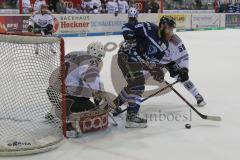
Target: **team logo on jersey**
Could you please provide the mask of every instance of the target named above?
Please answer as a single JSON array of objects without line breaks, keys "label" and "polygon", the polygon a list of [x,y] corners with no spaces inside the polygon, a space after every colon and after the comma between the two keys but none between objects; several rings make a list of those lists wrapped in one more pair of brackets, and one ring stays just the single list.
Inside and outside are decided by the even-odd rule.
[{"label": "team logo on jersey", "polygon": [[148,55],[151,55],[157,53],[157,48],[155,46],[151,45],[149,46]]}]

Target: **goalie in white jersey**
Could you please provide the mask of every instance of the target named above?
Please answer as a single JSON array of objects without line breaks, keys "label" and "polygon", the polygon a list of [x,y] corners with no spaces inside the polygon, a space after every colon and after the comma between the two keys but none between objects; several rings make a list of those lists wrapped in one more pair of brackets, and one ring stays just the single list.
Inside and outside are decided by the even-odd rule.
[{"label": "goalie in white jersey", "polygon": [[28,32],[32,32],[36,34],[38,34],[38,33],[42,35],[48,35],[53,33],[53,26],[54,22],[53,17],[51,13],[48,9],[48,6],[44,4],[42,5],[41,6],[40,11],[38,11],[34,12],[32,16],[29,18],[29,22],[28,29],[27,27]]},{"label": "goalie in white jersey", "polygon": [[186,49],[182,41],[177,35],[173,33],[173,29],[177,26],[173,18],[169,16],[163,16],[160,20],[160,24],[159,22],[160,27],[161,33],[160,33],[163,38],[169,42],[169,46],[164,56],[160,62],[160,63],[165,65],[170,74],[170,76],[175,78],[181,81],[184,86],[195,98],[197,102],[198,106],[202,106],[206,105],[202,96],[198,91],[196,87],[189,79],[188,72],[189,64],[189,57]]},{"label": "goalie in white jersey", "polygon": [[[104,58],[105,54],[104,46],[99,42],[93,42],[88,45],[87,51],[79,51],[71,52],[65,56],[65,64],[64,62],[65,72],[64,79],[66,87],[66,103],[67,127],[67,137],[73,138],[78,136],[79,131],[74,128],[73,123],[71,119],[73,113],[78,113],[88,111],[96,111],[100,106],[101,101],[103,101],[102,95],[102,86],[100,82],[100,78],[99,74],[102,67],[102,59]],[[53,105],[55,110],[53,110],[44,118],[51,120],[55,117],[52,115],[60,115],[59,110],[61,110],[60,100],[56,102],[56,99],[60,99],[58,94],[61,93],[61,81],[60,66],[52,73],[49,82],[49,86],[47,92],[49,99]],[[94,102],[89,99],[93,98]]]}]

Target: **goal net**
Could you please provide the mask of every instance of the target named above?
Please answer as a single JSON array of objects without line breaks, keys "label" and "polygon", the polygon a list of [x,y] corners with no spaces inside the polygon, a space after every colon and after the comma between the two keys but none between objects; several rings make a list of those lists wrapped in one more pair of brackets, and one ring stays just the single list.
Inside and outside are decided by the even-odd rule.
[{"label": "goal net", "polygon": [[62,38],[52,37],[30,36],[0,34],[0,155],[20,155],[37,153],[51,150],[59,146],[60,142],[63,140],[62,127],[62,122],[61,117],[57,117],[52,120],[46,119],[46,117],[51,111],[53,106],[46,91],[49,86],[49,79],[52,73],[57,67],[62,66],[64,54],[64,46]]}]

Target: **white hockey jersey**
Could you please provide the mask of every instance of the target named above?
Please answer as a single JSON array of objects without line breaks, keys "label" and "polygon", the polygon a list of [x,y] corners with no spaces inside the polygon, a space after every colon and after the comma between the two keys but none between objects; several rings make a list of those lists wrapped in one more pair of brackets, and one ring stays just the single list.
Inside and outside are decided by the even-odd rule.
[{"label": "white hockey jersey", "polygon": [[117,3],[112,1],[108,1],[106,5],[106,9],[108,13],[114,13],[118,12],[118,4]]},{"label": "white hockey jersey", "polygon": [[41,12],[39,11],[35,12],[34,12],[32,16],[29,19],[29,25],[34,26],[36,25],[34,24],[36,24],[42,28],[46,27],[49,24],[53,25],[54,23],[53,17],[51,13],[51,12],[46,13],[48,14],[41,14]]},{"label": "white hockey jersey", "polygon": [[128,9],[129,9],[129,5],[128,5],[127,1],[123,0],[120,0],[118,1],[119,13],[127,13]]},{"label": "white hockey jersey", "polygon": [[170,40],[169,42],[169,46],[167,50],[165,53],[164,57],[161,59],[160,63],[162,64],[166,64],[172,62],[170,61],[175,61],[181,68],[186,67],[184,68],[188,68],[189,64],[189,58],[188,53],[181,39],[175,34],[174,34]]},{"label": "white hockey jersey", "polygon": [[99,75],[100,69],[101,69],[100,64],[94,62],[94,58],[90,56],[85,52],[71,52],[65,56],[65,63],[68,63],[67,68],[67,72],[65,80],[67,90],[67,94],[80,97],[88,97],[88,98],[92,97],[92,92],[101,89],[100,84],[100,79]]}]

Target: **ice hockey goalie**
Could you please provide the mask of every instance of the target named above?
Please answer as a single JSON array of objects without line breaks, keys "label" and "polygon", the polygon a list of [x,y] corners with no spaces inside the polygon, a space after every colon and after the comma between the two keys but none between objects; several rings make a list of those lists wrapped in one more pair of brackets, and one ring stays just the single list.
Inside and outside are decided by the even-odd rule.
[{"label": "ice hockey goalie", "polygon": [[86,132],[99,130],[108,127],[108,112],[101,108],[100,104],[104,101],[103,94],[101,90],[101,85],[100,80],[99,73],[102,67],[102,60],[105,55],[105,51],[103,45],[99,42],[94,42],[90,44],[89,43],[87,51],[81,51],[71,52],[65,56],[65,60],[64,67],[65,71],[64,80],[66,87],[66,101],[65,110],[60,103],[60,94],[62,89],[60,71],[60,67],[53,72],[50,78],[50,84],[47,92],[49,99],[54,106],[52,112],[46,115],[46,119],[50,120],[54,120],[55,116],[60,117],[62,112],[66,112],[66,136],[70,138],[77,137]]}]

